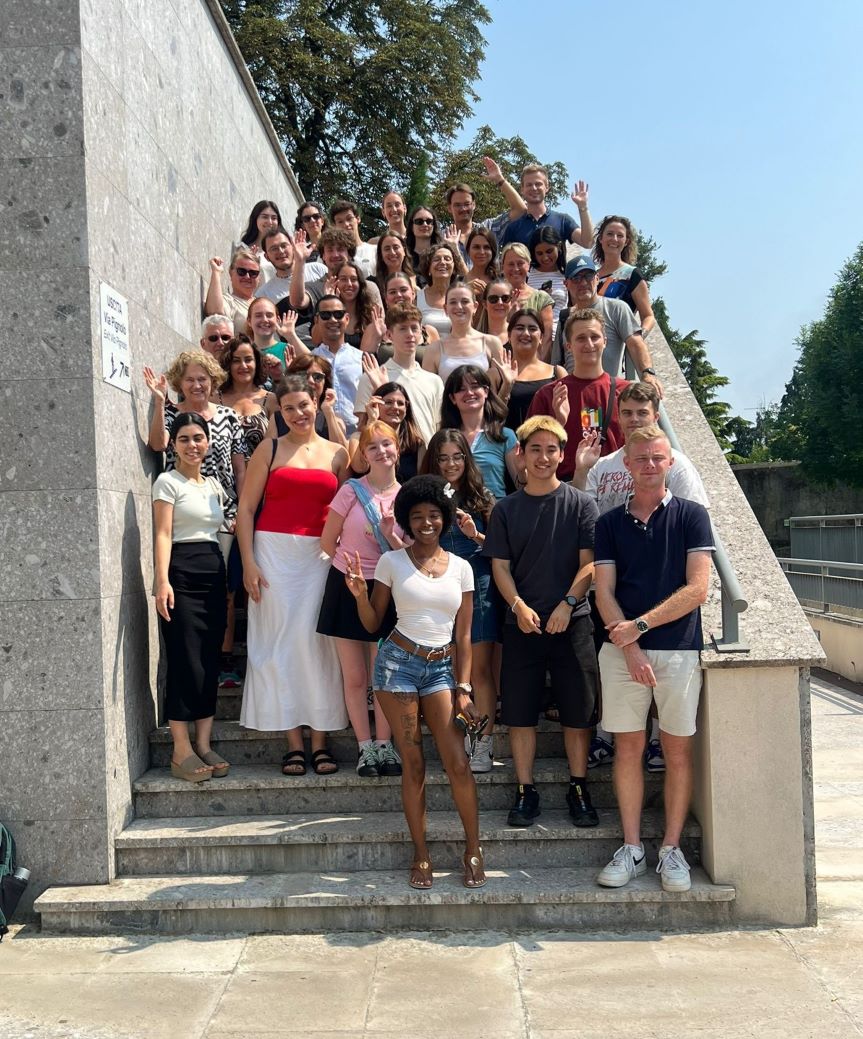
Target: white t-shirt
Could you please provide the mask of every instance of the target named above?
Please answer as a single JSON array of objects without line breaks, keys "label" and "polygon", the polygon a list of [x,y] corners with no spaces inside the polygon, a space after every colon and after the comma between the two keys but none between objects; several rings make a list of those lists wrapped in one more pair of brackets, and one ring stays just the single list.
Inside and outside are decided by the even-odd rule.
[{"label": "white t-shirt", "polygon": [[423,646],[432,647],[444,646],[452,641],[455,616],[461,606],[463,593],[474,590],[473,570],[467,562],[450,551],[447,569],[441,577],[431,578],[417,569],[408,557],[406,549],[386,553],[379,559],[375,572],[375,580],[391,588],[397,615],[397,630],[407,638]]},{"label": "white t-shirt", "polygon": [[172,543],[218,541],[217,534],[223,522],[224,491],[216,477],[204,477],[201,484],[192,482],[175,469],[160,474],[152,486],[152,501],[164,501],[173,505],[172,528]]},{"label": "white t-shirt", "polygon": [[376,246],[364,241],[356,249],[354,260],[363,271],[367,279],[373,277],[376,272]]},{"label": "white t-shirt", "polygon": [[[286,277],[276,275],[259,288],[255,294],[256,298],[266,297],[275,304],[288,297],[292,278],[291,274]],[[316,262],[308,262],[305,267],[305,280],[315,280],[326,276],[328,270],[323,264]]]},{"label": "white t-shirt", "polygon": [[[624,504],[633,490],[632,478],[623,461],[623,448],[599,459],[588,474],[585,490],[596,501],[601,515],[620,505]],[[684,455],[672,449],[673,464],[668,471],[666,482],[667,487],[675,497],[694,501],[709,509],[709,501],[702,481],[692,462]]]}]

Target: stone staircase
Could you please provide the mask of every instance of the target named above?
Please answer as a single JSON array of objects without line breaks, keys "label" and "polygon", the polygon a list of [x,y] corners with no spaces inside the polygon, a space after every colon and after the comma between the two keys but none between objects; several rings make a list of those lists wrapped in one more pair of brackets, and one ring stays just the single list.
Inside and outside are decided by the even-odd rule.
[{"label": "stone staircase", "polygon": [[[428,826],[435,881],[431,892],[413,891],[406,882],[412,850],[400,803],[399,778],[361,779],[355,775],[356,744],[349,730],[331,734],[330,747],[342,770],[333,776],[282,777],[278,766],[285,748],[284,737],[239,728],[240,690],[221,690],[213,745],[233,766],[227,777],[196,785],[173,779],[167,769],[172,745],[166,726],[150,734],[151,768],[134,785],[136,819],[115,840],[117,878],[110,885],[50,888],[35,902],[45,932],[60,933],[153,932],[182,934],[273,931],[293,933],[378,929],[461,930],[556,928],[615,931],[705,929],[732,924],[735,889],[715,884],[696,865],[690,893],[665,895],[653,870],[619,891],[598,888],[594,877],[621,841],[609,767],[592,771],[589,781],[602,824],[594,829],[574,829],[565,809],[568,775],[559,725],[543,721],[540,727],[536,776],[543,812],[532,828],[508,828],[505,817],[515,792],[507,731],[500,727],[495,737],[495,768],[477,778],[488,885],[469,891],[461,886],[462,831],[432,739],[426,733]],[[662,833],[661,777],[647,776],[644,842],[653,863]],[[700,827],[690,818],[682,843],[691,864],[699,861]]]}]

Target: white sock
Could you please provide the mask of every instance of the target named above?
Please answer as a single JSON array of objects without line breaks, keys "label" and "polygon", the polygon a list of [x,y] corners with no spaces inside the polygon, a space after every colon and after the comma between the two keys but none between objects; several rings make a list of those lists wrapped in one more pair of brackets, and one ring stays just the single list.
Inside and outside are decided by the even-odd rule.
[{"label": "white sock", "polygon": [[372,747],[373,743],[372,739],[366,739],[368,740],[358,741],[359,752]]},{"label": "white sock", "polygon": [[388,740],[376,740],[375,743],[378,748],[382,748],[386,746],[390,741]]}]

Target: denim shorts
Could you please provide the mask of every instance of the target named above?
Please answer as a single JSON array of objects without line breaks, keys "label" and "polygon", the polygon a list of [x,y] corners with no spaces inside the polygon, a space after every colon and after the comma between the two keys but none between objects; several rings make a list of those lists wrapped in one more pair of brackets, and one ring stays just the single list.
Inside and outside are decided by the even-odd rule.
[{"label": "denim shorts", "polygon": [[389,640],[385,640],[380,647],[375,661],[373,677],[373,686],[376,691],[407,693],[417,693],[420,697],[447,690],[453,689],[455,685],[451,657],[440,660],[427,661],[401,648]]}]

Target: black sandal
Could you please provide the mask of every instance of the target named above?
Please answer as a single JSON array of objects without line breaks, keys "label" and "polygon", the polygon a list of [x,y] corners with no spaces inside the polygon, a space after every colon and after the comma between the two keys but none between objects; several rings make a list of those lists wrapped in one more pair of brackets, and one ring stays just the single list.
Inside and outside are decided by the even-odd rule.
[{"label": "black sandal", "polygon": [[315,773],[319,775],[331,775],[338,771],[338,764],[326,748],[322,748],[312,752],[311,757],[311,764]]},{"label": "black sandal", "polygon": [[282,774],[286,776],[302,776],[306,774],[306,756],[303,750],[296,749],[288,752],[282,757]]}]

